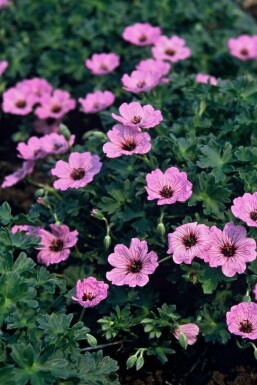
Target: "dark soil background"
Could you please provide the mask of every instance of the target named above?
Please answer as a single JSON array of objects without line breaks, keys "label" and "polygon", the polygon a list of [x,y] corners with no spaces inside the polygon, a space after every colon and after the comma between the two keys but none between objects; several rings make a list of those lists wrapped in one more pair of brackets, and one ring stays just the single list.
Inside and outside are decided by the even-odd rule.
[{"label": "dark soil background", "polygon": [[[233,341],[224,346],[211,344],[206,345],[202,338],[197,342],[198,356],[187,357],[183,351],[169,358],[169,362],[164,366],[156,361],[148,358],[148,362],[140,372],[125,369],[125,362],[127,358],[120,349],[112,350],[106,350],[106,354],[110,354],[123,365],[120,370],[120,381],[122,385],[239,385],[252,385],[257,384],[257,362],[254,358],[252,349],[240,350]],[[12,173],[20,166],[21,162],[17,159],[16,152],[16,145],[11,139],[11,135],[17,131],[16,126],[17,117],[13,119],[13,123],[10,127],[10,120],[8,116],[8,128],[7,130],[5,118],[1,116],[0,123],[0,184],[5,175]],[[29,209],[34,200],[34,194],[37,187],[32,186],[25,182],[21,182],[15,186],[7,189],[0,189],[0,203],[7,200],[13,208],[14,213],[25,212]],[[82,136],[89,127],[100,127],[100,122],[98,117],[92,117],[85,119],[85,115],[79,112],[75,112],[70,114],[67,124],[76,136],[76,141],[78,144]],[[257,18],[257,0],[245,0],[242,5],[243,9],[253,15]],[[45,177],[39,173],[34,179],[41,181]]]}]

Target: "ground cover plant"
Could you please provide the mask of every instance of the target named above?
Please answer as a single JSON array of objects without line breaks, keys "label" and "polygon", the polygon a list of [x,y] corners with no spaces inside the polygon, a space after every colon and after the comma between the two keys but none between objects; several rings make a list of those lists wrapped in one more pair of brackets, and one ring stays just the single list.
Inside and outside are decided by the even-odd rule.
[{"label": "ground cover plant", "polygon": [[[9,385],[80,384],[120,384],[118,370],[139,371],[149,364],[172,368],[183,368],[183,360],[191,359],[198,364],[208,346],[231,346],[232,350],[241,349],[257,358],[257,254],[256,250],[257,224],[257,111],[256,107],[257,25],[234,1],[195,1],[186,7],[181,1],[146,0],[130,2],[102,1],[71,2],[64,0],[41,2],[26,0],[16,1],[0,1],[0,60],[1,120],[3,161],[13,162],[12,172],[2,174],[1,194],[6,200],[0,207],[0,324],[0,382]],[[8,195],[29,188],[34,192],[29,207],[25,212]],[[182,384],[188,381],[183,369],[171,381]]]}]

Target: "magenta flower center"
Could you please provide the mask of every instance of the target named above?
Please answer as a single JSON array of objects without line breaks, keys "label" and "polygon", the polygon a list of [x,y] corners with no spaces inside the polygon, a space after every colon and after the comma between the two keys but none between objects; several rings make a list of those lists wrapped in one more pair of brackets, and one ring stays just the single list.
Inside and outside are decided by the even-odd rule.
[{"label": "magenta flower center", "polygon": [[62,250],[64,245],[64,242],[60,239],[57,239],[53,240],[53,241],[50,247],[50,249],[51,251],[58,252]]},{"label": "magenta flower center", "polygon": [[141,271],[142,267],[142,262],[138,260],[139,261],[135,260],[129,265],[129,272],[133,273],[137,273]]},{"label": "magenta flower center", "polygon": [[147,40],[147,36],[143,34],[139,37],[138,41],[142,43],[146,41]]},{"label": "magenta flower center", "polygon": [[86,293],[84,291],[82,298],[83,301],[91,301],[95,298],[94,294],[90,292]]},{"label": "magenta flower center", "polygon": [[240,327],[239,325],[239,330],[244,333],[251,333],[253,331],[253,327],[251,322],[248,320],[244,320],[242,321],[239,322]]},{"label": "magenta flower center", "polygon": [[245,48],[243,48],[240,52],[240,54],[244,56],[248,55],[248,50]]},{"label": "magenta flower center", "polygon": [[171,198],[173,195],[173,191],[171,187],[166,185],[167,186],[164,186],[160,192],[161,197],[166,198]]},{"label": "magenta flower center", "polygon": [[136,144],[135,142],[131,140],[129,140],[125,141],[122,145],[122,149],[127,151],[131,151],[135,149],[136,148]]},{"label": "magenta flower center", "polygon": [[78,169],[73,169],[71,174],[71,178],[74,180],[78,180],[82,179],[85,175],[85,170],[82,168],[76,168]]},{"label": "magenta flower center", "polygon": [[165,50],[165,54],[170,55],[168,56],[173,56],[175,54],[175,50],[171,49],[173,48],[169,48]]},{"label": "magenta flower center", "polygon": [[62,109],[61,106],[57,105],[54,105],[51,110],[51,112],[55,113],[59,113],[61,110]]},{"label": "magenta flower center", "polygon": [[256,210],[250,213],[250,217],[253,221],[257,221],[257,211]]},{"label": "magenta flower center", "polygon": [[140,88],[142,88],[146,86],[146,85],[145,81],[140,81],[137,83],[137,87]]},{"label": "magenta flower center", "polygon": [[189,248],[193,246],[197,243],[197,239],[195,235],[193,234],[189,234],[189,235],[183,238],[183,242],[187,249],[188,248]]},{"label": "magenta flower center", "polygon": [[138,116],[134,116],[132,120],[131,121],[132,123],[137,124],[141,122],[142,118],[143,117]]},{"label": "magenta flower center", "polygon": [[25,108],[26,104],[26,101],[24,100],[18,100],[15,104],[16,107],[19,108]]},{"label": "magenta flower center", "polygon": [[227,257],[231,257],[234,256],[234,255],[236,251],[236,247],[234,245],[224,244],[221,250],[222,254]]}]

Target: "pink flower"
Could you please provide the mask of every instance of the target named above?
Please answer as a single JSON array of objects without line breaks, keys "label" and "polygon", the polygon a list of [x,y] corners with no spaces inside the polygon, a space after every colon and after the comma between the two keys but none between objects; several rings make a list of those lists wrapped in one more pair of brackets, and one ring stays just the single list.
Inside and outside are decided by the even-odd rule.
[{"label": "pink flower", "polygon": [[35,102],[34,97],[29,91],[28,89],[9,88],[11,89],[9,89],[3,93],[3,106],[2,104],[3,111],[9,113],[17,115],[26,115],[32,112],[33,106]]},{"label": "pink flower", "polygon": [[200,73],[196,75],[196,82],[201,83],[210,84],[215,86],[216,84],[217,86],[217,79],[213,76],[205,74],[202,74]]},{"label": "pink flower", "polygon": [[10,0],[0,0],[0,9],[1,9],[8,5],[9,1]]},{"label": "pink flower", "polygon": [[8,61],[4,60],[5,61],[0,61],[0,76],[4,73],[7,68],[9,64]]},{"label": "pink flower", "polygon": [[50,224],[51,232],[42,229],[37,233],[41,238],[40,251],[37,257],[38,262],[48,266],[51,264],[55,264],[65,260],[69,257],[70,253],[70,248],[74,246],[77,242],[78,238],[78,230],[70,231],[68,226],[62,225]]},{"label": "pink flower", "polygon": [[75,109],[75,100],[70,98],[69,92],[64,91],[57,89],[51,95],[47,93],[43,94],[40,101],[41,105],[35,109],[35,113],[39,119],[45,119],[49,118],[60,119],[71,110]]},{"label": "pink flower", "polygon": [[93,54],[92,58],[91,59],[87,59],[85,62],[86,67],[94,74],[97,75],[104,75],[110,73],[120,65],[120,60],[119,56],[113,53],[102,53],[100,54]]},{"label": "pink flower", "polygon": [[257,337],[257,304],[253,302],[243,302],[231,307],[230,311],[226,313],[226,320],[228,327],[229,332],[233,334],[241,336],[243,338],[248,338],[254,341]]},{"label": "pink flower", "polygon": [[255,284],[255,286],[253,290],[254,298],[256,302],[257,300],[257,284]]},{"label": "pink flower", "polygon": [[110,142],[105,143],[103,147],[103,152],[110,158],[115,158],[124,155],[140,154],[144,154],[150,151],[151,147],[151,137],[146,133],[139,132],[129,127],[117,124],[111,130],[107,132],[107,135],[110,140]]},{"label": "pink flower", "polygon": [[114,249],[114,253],[110,254],[108,258],[108,262],[116,268],[106,273],[107,280],[108,278],[113,284],[118,286],[127,285],[131,287],[140,286],[144,286],[148,283],[149,279],[148,275],[154,272],[158,265],[158,257],[155,252],[152,251],[148,253],[148,246],[146,241],[141,241],[137,238],[132,238],[129,248],[122,244],[116,245]]},{"label": "pink flower", "polygon": [[206,225],[202,224],[197,224],[197,222],[193,222],[179,226],[173,233],[168,234],[168,243],[169,247],[167,253],[169,254],[173,253],[173,259],[175,263],[180,264],[182,263],[191,264],[194,257],[204,257],[209,246],[210,241],[209,236],[209,229]]},{"label": "pink flower", "polygon": [[154,47],[152,49],[152,53],[155,59],[160,60],[167,60],[172,62],[176,62],[187,59],[187,58],[191,56],[191,51],[186,45],[186,43],[184,39],[180,38],[177,36],[173,36],[169,38],[165,36],[161,36],[155,43]]},{"label": "pink flower", "polygon": [[9,175],[8,175],[4,178],[4,182],[2,183],[1,187],[4,188],[10,187],[16,184],[20,181],[22,180],[28,175],[32,173],[34,168],[35,162],[31,160],[30,160],[26,162],[23,162],[22,167],[17,170],[13,173]]},{"label": "pink flower", "polygon": [[161,111],[155,109],[150,105],[141,106],[140,102],[132,102],[130,103],[124,103],[120,106],[119,111],[121,116],[117,115],[113,113],[112,116],[115,119],[125,125],[132,128],[152,128],[158,125],[163,119]]},{"label": "pink flower", "polygon": [[14,225],[11,229],[11,233],[14,234],[18,232],[24,232],[28,235],[32,236],[33,237],[37,237],[39,236],[39,232],[42,228],[40,227],[28,225]]},{"label": "pink flower", "polygon": [[224,275],[231,277],[237,273],[242,274],[246,269],[246,262],[250,262],[256,259],[256,243],[254,239],[246,237],[246,231],[244,227],[240,226],[235,226],[233,222],[230,222],[225,225],[223,232],[215,226],[210,227],[210,247],[208,251],[206,261],[208,261],[211,267],[215,267],[220,266]]},{"label": "pink flower", "polygon": [[177,201],[182,202],[186,201],[192,194],[192,183],[187,180],[187,176],[186,172],[181,172],[175,167],[169,167],[164,174],[159,168],[146,175],[147,186],[146,188],[148,195],[148,200],[158,199],[157,205],[172,204]]},{"label": "pink flower", "polygon": [[236,198],[233,200],[233,204],[231,208],[231,210],[235,217],[236,217],[246,222],[248,226],[257,227],[257,192],[256,192],[252,194],[246,193],[241,197]]},{"label": "pink flower", "polygon": [[242,35],[234,39],[232,38],[231,37],[228,41],[228,47],[231,55],[236,57],[241,60],[245,61],[251,59],[257,59],[257,36]]},{"label": "pink flower", "polygon": [[53,89],[49,82],[42,78],[38,78],[37,77],[30,79],[26,79],[16,84],[17,88],[22,90],[26,89],[33,95],[35,103],[40,103],[41,101],[42,96],[46,94],[50,95]]},{"label": "pink flower", "polygon": [[95,91],[97,92],[87,94],[85,98],[86,99],[80,98],[79,99],[80,104],[81,103],[82,107],[82,111],[86,113],[95,113],[107,108],[113,104],[115,99],[115,97],[113,93],[109,91]]},{"label": "pink flower", "polygon": [[47,156],[47,151],[43,148],[42,143],[42,138],[39,138],[34,136],[29,139],[27,143],[21,142],[18,144],[17,149],[19,153],[19,157],[26,160],[34,160],[41,159]]},{"label": "pink flower", "polygon": [[151,25],[147,23],[136,23],[133,25],[129,26],[125,28],[122,35],[123,39],[133,44],[140,46],[145,46],[153,44],[156,40],[161,34],[161,29],[158,27],[154,27]]},{"label": "pink flower", "polygon": [[90,152],[81,153],[75,152],[70,154],[68,163],[62,160],[58,161],[55,166],[51,171],[53,175],[54,175],[61,179],[54,182],[54,187],[63,191],[69,188],[73,188],[77,189],[85,186],[93,180],[94,176],[100,171],[102,164],[99,157],[96,155],[92,156]]},{"label": "pink flower", "polygon": [[95,280],[97,279],[93,277],[88,277],[82,281],[80,280],[77,281],[76,290],[76,296],[71,297],[73,300],[79,302],[80,305],[86,308],[89,307],[93,307],[97,305],[103,300],[107,297],[107,292],[109,287],[110,286],[102,281]]},{"label": "pink flower", "polygon": [[49,118],[44,120],[37,119],[34,123],[34,127],[36,132],[39,133],[48,134],[56,132],[57,133],[59,132],[61,121],[60,119]]},{"label": "pink flower", "polygon": [[52,133],[48,135],[46,135],[40,139],[41,141],[42,150],[49,154],[61,154],[66,153],[69,149],[74,143],[75,139],[75,135],[71,135],[70,139],[67,141],[64,136],[56,133]]},{"label": "pink flower", "polygon": [[192,323],[189,323],[181,325],[173,331],[173,334],[176,339],[179,340],[180,333],[182,333],[186,336],[188,345],[193,345],[197,340],[197,338],[196,338],[199,333],[199,328],[196,324]]},{"label": "pink flower", "polygon": [[153,59],[149,58],[151,59],[142,60],[136,67],[136,70],[146,72],[154,72],[158,75],[161,80],[161,81],[166,79],[162,78],[165,75],[170,71],[171,67],[172,66],[168,63],[161,60],[157,60]]},{"label": "pink flower", "polygon": [[138,93],[142,92],[146,92],[157,86],[160,82],[160,78],[158,74],[157,73],[148,71],[149,72],[141,71],[133,71],[130,76],[126,74],[124,75],[123,76],[121,80],[123,84],[123,88],[128,91],[131,92]]}]

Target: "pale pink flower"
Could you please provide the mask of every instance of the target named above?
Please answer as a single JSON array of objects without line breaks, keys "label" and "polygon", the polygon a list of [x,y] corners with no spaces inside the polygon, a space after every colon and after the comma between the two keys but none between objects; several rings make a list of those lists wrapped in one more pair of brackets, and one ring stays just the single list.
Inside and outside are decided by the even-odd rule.
[{"label": "pale pink flower", "polygon": [[257,227],[257,192],[256,192],[252,194],[248,193],[246,193],[241,197],[235,198],[233,201],[233,205],[231,206],[231,210],[235,217],[236,217],[246,222],[248,226]]},{"label": "pale pink flower", "polygon": [[39,249],[40,251],[37,257],[38,262],[48,266],[51,264],[55,264],[65,260],[69,257],[70,253],[70,248],[74,246],[77,242],[78,238],[78,230],[70,231],[69,227],[65,225],[50,224],[51,232],[44,229],[42,229],[38,232],[38,236],[41,237],[41,241]]},{"label": "pale pink flower", "polygon": [[201,83],[215,85],[213,86],[217,85],[217,81],[218,82],[216,77],[206,74],[198,73],[200,74],[197,74],[195,78],[196,80],[196,82]]},{"label": "pale pink flower", "polygon": [[148,195],[147,199],[150,200],[158,199],[157,205],[172,204],[177,201],[182,202],[186,201],[192,194],[192,183],[187,180],[187,176],[186,172],[181,172],[175,167],[169,167],[164,174],[159,168],[146,175],[147,186],[146,188]]},{"label": "pale pink flower", "polygon": [[79,98],[79,102],[81,103],[82,107],[82,112],[89,113],[94,113],[98,112],[107,108],[113,104],[115,99],[115,95],[112,92],[108,91],[95,91],[97,92],[87,94],[83,100],[83,98]]},{"label": "pale pink flower", "polygon": [[39,119],[45,119],[50,118],[59,119],[63,117],[67,113],[75,108],[75,100],[70,98],[70,92],[64,91],[57,89],[51,95],[47,93],[43,94],[40,101],[41,105],[35,109],[35,113]]},{"label": "pale pink flower", "polygon": [[232,306],[230,310],[226,314],[226,321],[228,328],[229,332],[236,335],[253,340],[257,339],[257,304],[253,302],[243,302],[236,305]]},{"label": "pale pink flower", "polygon": [[196,324],[192,323],[186,323],[188,324],[179,325],[179,327],[174,330],[173,333],[174,337],[178,340],[179,340],[180,333],[182,333],[186,336],[188,345],[193,345],[197,340],[197,336],[199,333],[199,328]]},{"label": "pale pink flower", "polygon": [[256,302],[257,300],[257,283],[256,283],[253,290],[254,298]]},{"label": "pale pink flower", "polygon": [[35,102],[34,97],[29,91],[28,89],[9,88],[11,89],[9,89],[3,93],[3,103],[2,105],[3,111],[9,113],[17,115],[26,115],[32,112],[33,107]]},{"label": "pale pink flower", "polygon": [[72,296],[72,300],[76,301],[82,306],[86,308],[91,307],[93,307],[99,304],[102,300],[106,299],[108,292],[109,285],[105,283],[102,281],[98,281],[96,278],[92,277],[88,277],[82,281],[80,280],[77,281],[76,290],[76,296]]},{"label": "pale pink flower", "polygon": [[38,78],[37,77],[30,79],[26,79],[16,84],[16,88],[23,90],[27,90],[33,95],[35,103],[40,103],[42,98],[45,94],[50,95],[53,89],[49,82],[42,78]]},{"label": "pale pink flower", "polygon": [[56,176],[61,179],[54,182],[54,187],[63,191],[69,188],[73,188],[77,189],[85,186],[92,181],[94,177],[100,170],[102,166],[100,159],[97,155],[93,155],[89,152],[81,153],[75,152],[70,154],[68,163],[62,160],[58,161],[55,166],[51,171],[52,175]]},{"label": "pale pink flower", "polygon": [[0,9],[1,9],[8,5],[9,1],[10,0],[0,0]]},{"label": "pale pink flower", "polygon": [[48,135],[43,136],[45,137],[40,138],[43,151],[44,151],[49,154],[61,154],[66,153],[69,149],[74,143],[75,139],[75,135],[71,135],[70,139],[66,140],[64,136],[60,134],[54,133],[52,133]]},{"label": "pale pink flower", "polygon": [[22,167],[17,170],[13,173],[5,177],[3,182],[1,186],[1,188],[5,188],[10,187],[16,184],[20,181],[24,179],[25,177],[33,172],[34,168],[35,162],[31,160],[30,160],[26,162],[23,162]]},{"label": "pale pink flower", "polygon": [[37,237],[39,236],[39,232],[42,228],[42,227],[27,225],[13,225],[11,229],[11,233],[14,234],[18,232],[23,232],[33,237]]},{"label": "pale pink flower", "polygon": [[61,120],[60,119],[48,118],[49,119],[40,120],[42,119],[37,119],[34,123],[34,127],[36,132],[46,134],[55,133],[53,132],[58,133],[60,129]]},{"label": "pale pink flower", "polygon": [[256,259],[256,244],[255,240],[251,238],[247,238],[247,236],[245,228],[241,226],[235,226],[233,222],[228,222],[225,226],[223,231],[214,226],[210,227],[210,248],[208,249],[206,261],[208,261],[211,267],[216,267],[220,266],[224,275],[231,277],[237,273],[242,274],[246,269],[246,262],[250,262]]},{"label": "pale pink flower", "polygon": [[185,40],[177,36],[173,36],[169,38],[166,36],[160,36],[155,43],[154,47],[152,49],[152,53],[155,59],[160,60],[167,60],[175,63],[179,61],[184,60],[191,56],[191,51],[186,45],[186,44]]},{"label": "pale pink flower", "polygon": [[133,71],[130,75],[124,74],[121,80],[123,84],[123,88],[128,91],[131,92],[138,93],[142,92],[146,92],[157,86],[160,82],[160,78],[158,74],[154,72],[148,71],[149,72],[141,71]]},{"label": "pale pink flower", "polygon": [[47,156],[48,153],[46,151],[43,147],[42,144],[42,138],[39,138],[34,136],[29,139],[27,143],[21,142],[18,144],[17,149],[19,153],[19,157],[26,160],[34,160],[41,159]]},{"label": "pale pink flower", "polygon": [[252,59],[257,59],[257,36],[241,35],[239,37],[235,38],[236,39],[230,38],[228,41],[228,47],[231,55],[236,57],[239,59],[244,61]]},{"label": "pale pink flower", "polygon": [[124,103],[119,107],[119,111],[121,116],[112,113],[112,117],[123,124],[129,127],[141,129],[142,128],[146,129],[156,127],[163,119],[162,114],[160,110],[156,110],[150,105],[141,106],[140,102],[133,102],[129,103]]},{"label": "pale pink flower", "polygon": [[108,258],[108,262],[115,268],[106,274],[107,279],[111,281],[113,284],[118,286],[127,285],[131,287],[140,286],[144,286],[148,283],[149,279],[148,275],[153,273],[158,266],[158,257],[156,253],[152,251],[148,253],[148,246],[146,241],[141,241],[137,238],[132,238],[129,248],[122,244],[116,245],[114,249],[114,253],[110,254]]},{"label": "pale pink flower", "polygon": [[140,154],[144,154],[150,151],[151,147],[151,138],[149,134],[137,131],[132,128],[118,124],[106,133],[111,142],[108,142],[103,145],[103,151],[107,157],[111,158],[115,158],[124,155]]},{"label": "pale pink flower", "polygon": [[93,54],[93,56],[85,61],[85,65],[93,74],[98,75],[104,75],[110,73],[120,65],[120,60],[119,56],[113,53],[102,53],[100,54]]},{"label": "pale pink flower", "polygon": [[150,72],[148,71],[158,74],[159,77],[161,82],[166,82],[166,78],[163,78],[164,75],[167,75],[171,68],[171,65],[168,63],[161,60],[156,60],[151,58],[149,59],[143,60],[137,64],[136,69],[136,70],[141,71]]},{"label": "pale pink flower", "polygon": [[140,46],[145,46],[153,44],[156,40],[161,34],[161,29],[158,27],[154,27],[150,24],[146,23],[136,23],[133,25],[129,26],[125,28],[122,34],[123,39],[133,44]]},{"label": "pale pink flower", "polygon": [[206,225],[202,224],[197,224],[197,222],[193,222],[179,226],[173,233],[168,233],[168,249],[167,253],[169,254],[173,253],[173,259],[175,263],[180,264],[182,263],[191,264],[195,256],[196,257],[202,258],[206,256],[206,252],[209,247],[210,240],[209,237],[209,229]]},{"label": "pale pink flower", "polygon": [[2,76],[2,75],[6,70],[9,64],[8,61],[4,60],[5,61],[0,61],[0,76]]}]

